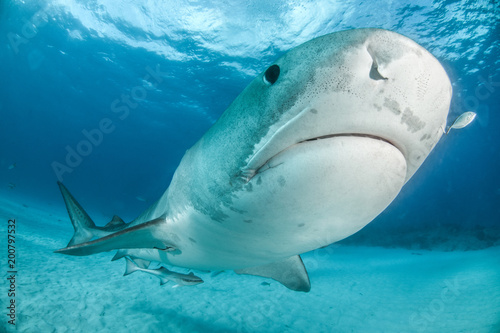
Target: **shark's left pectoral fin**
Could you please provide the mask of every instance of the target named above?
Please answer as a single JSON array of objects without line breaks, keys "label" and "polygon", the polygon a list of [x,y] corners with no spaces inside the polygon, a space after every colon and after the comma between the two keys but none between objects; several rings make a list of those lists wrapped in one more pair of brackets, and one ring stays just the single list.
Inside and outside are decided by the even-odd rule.
[{"label": "shark's left pectoral fin", "polygon": [[253,275],[271,278],[279,282],[289,289],[296,291],[309,292],[311,288],[309,278],[306,270],[301,258],[297,255],[281,261],[261,266],[254,267],[237,270],[234,271],[238,274],[242,274]]},{"label": "shark's left pectoral fin", "polygon": [[83,256],[103,252],[119,249],[146,248],[165,250],[172,250],[175,246],[166,242],[157,236],[159,233],[159,228],[162,228],[166,222],[165,218],[161,217],[120,231],[98,239],[71,246],[55,251],[57,253],[79,256]]}]

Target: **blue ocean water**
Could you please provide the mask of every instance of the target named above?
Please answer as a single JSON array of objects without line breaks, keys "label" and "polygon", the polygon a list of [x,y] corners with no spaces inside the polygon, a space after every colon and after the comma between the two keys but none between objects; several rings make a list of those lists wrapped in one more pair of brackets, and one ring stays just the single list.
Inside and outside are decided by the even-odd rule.
[{"label": "blue ocean water", "polygon": [[92,215],[110,217],[117,213],[126,221],[131,220],[151,204],[165,191],[182,156],[210,127],[252,79],[288,50],[315,37],[341,30],[365,27],[385,28],[406,35],[425,47],[439,59],[450,77],[454,91],[448,124],[464,111],[476,111],[477,119],[468,127],[444,137],[420,169],[387,210],[359,233],[342,242],[347,245],[373,245],[416,249],[467,250],[498,246],[500,241],[500,135],[498,127],[500,119],[500,4],[496,0],[400,1],[258,1],[244,2],[212,1],[28,1],[6,0],[0,3],[0,196],[29,205],[35,204],[57,212],[65,210],[56,182],[61,179]]},{"label": "blue ocean water", "polygon": [[[474,110],[479,117],[472,126],[443,139],[391,208],[372,227],[391,228],[403,232],[407,228],[432,228],[447,223],[457,228],[492,227],[497,233],[500,219],[499,132],[496,127],[500,94],[498,23],[499,7],[497,1],[421,1],[416,6],[407,1],[347,2],[254,2],[250,4],[157,2],[112,4],[105,1],[80,2],[6,1],[1,6],[2,68],[1,129],[0,191],[4,196],[29,197],[61,207],[61,201],[55,181],[59,178],[72,189],[78,189],[79,197],[96,210],[108,216],[119,213],[127,220],[135,216],[163,193],[184,152],[196,142],[251,80],[287,50],[313,38],[330,32],[361,27],[377,27],[393,30],[412,38],[432,52],[446,68],[454,87],[453,103],[450,112],[450,122],[463,111]],[[66,165],[68,151],[75,151],[86,137],[82,132],[96,130],[104,117],[110,120],[112,128],[96,145],[80,148],[92,150],[58,175],[54,170],[54,161]]]}]

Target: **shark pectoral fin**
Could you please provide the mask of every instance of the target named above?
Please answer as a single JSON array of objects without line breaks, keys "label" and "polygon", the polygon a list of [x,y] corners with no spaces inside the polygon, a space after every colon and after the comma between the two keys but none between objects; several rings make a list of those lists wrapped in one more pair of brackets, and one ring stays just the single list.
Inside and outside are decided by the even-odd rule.
[{"label": "shark pectoral fin", "polygon": [[297,255],[281,261],[261,266],[254,267],[237,270],[234,271],[238,274],[242,274],[253,275],[271,278],[279,282],[289,289],[296,291],[309,292],[311,287],[308,275],[302,260],[299,255]]},{"label": "shark pectoral fin", "polygon": [[164,250],[171,249],[173,246],[156,237],[158,232],[158,228],[163,226],[166,222],[165,217],[161,217],[123,230],[95,240],[71,246],[55,251],[55,253],[59,253],[78,256],[82,256],[119,249],[144,248],[154,248]]}]

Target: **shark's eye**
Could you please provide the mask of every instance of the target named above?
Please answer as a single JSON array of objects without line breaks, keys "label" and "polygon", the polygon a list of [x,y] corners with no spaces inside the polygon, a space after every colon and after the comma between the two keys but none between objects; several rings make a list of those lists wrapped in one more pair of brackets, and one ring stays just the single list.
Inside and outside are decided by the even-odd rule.
[{"label": "shark's eye", "polygon": [[274,84],[277,80],[280,74],[280,67],[277,65],[272,65],[265,71],[263,79],[266,84],[270,85]]}]

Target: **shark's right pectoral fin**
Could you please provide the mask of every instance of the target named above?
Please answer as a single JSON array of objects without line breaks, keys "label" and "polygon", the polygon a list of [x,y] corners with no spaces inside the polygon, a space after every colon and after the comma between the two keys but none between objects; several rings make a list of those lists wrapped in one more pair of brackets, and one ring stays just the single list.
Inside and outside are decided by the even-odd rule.
[{"label": "shark's right pectoral fin", "polygon": [[59,253],[78,256],[82,256],[119,249],[145,248],[165,250],[172,250],[176,246],[167,243],[163,240],[157,237],[160,228],[164,227],[166,220],[164,217],[162,217],[131,227],[98,239],[75,245],[69,246],[54,252]]},{"label": "shark's right pectoral fin", "polygon": [[242,274],[253,275],[271,278],[279,282],[289,289],[296,291],[309,292],[311,288],[309,278],[306,270],[301,258],[297,255],[281,261],[261,266],[254,267],[237,270],[234,271],[238,274]]}]

